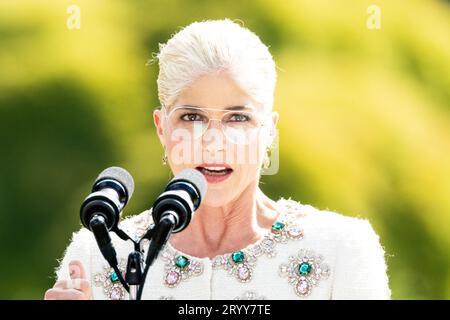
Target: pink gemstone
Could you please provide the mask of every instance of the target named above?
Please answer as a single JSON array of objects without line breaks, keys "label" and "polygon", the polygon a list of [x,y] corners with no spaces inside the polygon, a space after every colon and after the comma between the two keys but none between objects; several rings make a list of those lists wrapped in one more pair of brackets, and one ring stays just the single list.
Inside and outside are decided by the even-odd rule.
[{"label": "pink gemstone", "polygon": [[309,285],[307,281],[303,280],[302,280],[298,282],[297,287],[297,292],[298,292],[303,295],[307,294],[309,290]]},{"label": "pink gemstone", "polygon": [[165,280],[168,285],[173,285],[177,283],[180,275],[177,271],[171,271],[166,275],[166,279]]},{"label": "pink gemstone", "polygon": [[247,280],[250,276],[250,271],[247,267],[243,266],[239,267],[237,271],[238,271],[238,275],[239,279],[243,280]]},{"label": "pink gemstone", "polygon": [[122,296],[122,290],[119,288],[116,287],[112,289],[110,295],[111,300],[120,300]]}]

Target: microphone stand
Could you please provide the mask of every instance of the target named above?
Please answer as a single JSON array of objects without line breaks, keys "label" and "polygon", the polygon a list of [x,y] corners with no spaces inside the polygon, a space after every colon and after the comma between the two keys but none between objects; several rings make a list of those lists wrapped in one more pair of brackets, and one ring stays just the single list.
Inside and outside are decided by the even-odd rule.
[{"label": "microphone stand", "polygon": [[[139,240],[135,240],[117,226],[110,230],[116,233],[119,238],[125,241],[131,240],[134,245],[134,250],[128,256],[125,280],[118,267],[116,253],[112,245],[104,219],[93,219],[91,226],[98,245],[105,259],[114,270],[119,280],[129,295],[130,300],[141,300],[143,290],[147,274],[150,267],[168,240],[177,222],[176,215],[173,211],[167,210],[161,217],[159,223],[149,228],[143,237]],[[143,268],[143,253],[142,240],[147,238],[150,242],[145,262],[145,268]],[[105,239],[110,239],[107,248],[107,254],[105,254]]]},{"label": "microphone stand", "polygon": [[[116,233],[119,238],[125,241],[131,240],[134,245],[134,251],[130,253],[128,257],[126,273],[124,278],[118,267],[117,255],[112,243],[106,224],[104,217],[100,214],[95,214],[90,222],[90,226],[96,240],[98,246],[103,256],[110,266],[114,271],[123,287],[130,294],[130,300],[135,300],[137,295],[142,276],[142,264],[143,260],[140,242],[141,242],[144,237],[138,241],[134,240],[126,233],[117,226],[110,230]],[[147,232],[146,236],[151,237],[153,233],[152,229]]]},{"label": "microphone stand", "polygon": [[126,273],[126,277],[125,279],[129,286],[129,294],[130,300],[136,300],[142,275],[142,262],[143,260],[141,252],[133,251],[135,252],[130,253],[128,257],[127,269]]},{"label": "microphone stand", "polygon": [[145,238],[150,234],[152,235],[148,237],[152,239],[149,245],[148,253],[147,254],[145,267],[139,287],[137,294],[136,300],[141,300],[143,290],[145,283],[146,277],[149,269],[153,262],[157,257],[160,251],[165,245],[173,230],[177,222],[174,213],[171,211],[166,211],[162,216],[158,224],[154,226],[154,228],[150,229],[147,233],[143,238]]},{"label": "microphone stand", "polygon": [[134,251],[131,252],[128,257],[127,266],[126,270],[125,281],[129,287],[127,290],[129,294],[129,300],[141,300],[138,298],[138,294],[141,284],[146,279],[142,277],[143,265],[143,253],[142,240],[145,239],[151,240],[153,236],[154,232],[154,228],[150,228],[142,238],[138,240],[134,240],[127,234],[122,230],[117,227],[113,230],[123,241],[131,240],[134,245]]}]

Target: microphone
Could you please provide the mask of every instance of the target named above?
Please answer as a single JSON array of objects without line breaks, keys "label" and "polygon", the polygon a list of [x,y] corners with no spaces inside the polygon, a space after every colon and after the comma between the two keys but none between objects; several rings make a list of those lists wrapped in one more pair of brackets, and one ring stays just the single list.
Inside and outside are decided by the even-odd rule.
[{"label": "microphone", "polygon": [[146,259],[146,263],[137,295],[137,300],[141,299],[147,273],[150,267],[167,241],[171,233],[176,233],[185,229],[190,222],[195,211],[200,205],[203,198],[205,197],[207,189],[207,182],[204,176],[198,171],[194,169],[185,169],[175,176],[167,185],[164,192],[157,198],[152,208],[152,214],[155,225],[148,251]]},{"label": "microphone", "polygon": [[104,258],[114,270],[125,289],[129,292],[129,287],[123,278],[118,268],[117,254],[112,243],[109,231],[114,231],[119,232],[118,225],[121,212],[130,199],[134,190],[134,185],[133,178],[126,170],[119,167],[110,167],[101,172],[94,183],[91,194],[87,196],[82,205],[80,211],[80,218],[83,225],[93,233],[99,248]]},{"label": "microphone", "polygon": [[87,228],[92,231],[90,226],[92,218],[96,215],[101,216],[104,220],[108,230],[116,229],[118,224],[121,212],[132,196],[134,189],[134,182],[132,177],[126,170],[119,167],[110,167],[101,172],[95,181],[92,189],[92,193],[85,199],[81,207],[80,216],[82,224]]},{"label": "microphone", "polygon": [[152,208],[152,214],[155,225],[158,225],[164,219],[170,219],[174,221],[173,225],[172,233],[177,233],[185,229],[189,224],[194,212],[199,206],[206,193],[207,187],[207,182],[204,176],[198,171],[194,169],[185,169],[175,176],[167,185],[164,191],[156,200]]}]

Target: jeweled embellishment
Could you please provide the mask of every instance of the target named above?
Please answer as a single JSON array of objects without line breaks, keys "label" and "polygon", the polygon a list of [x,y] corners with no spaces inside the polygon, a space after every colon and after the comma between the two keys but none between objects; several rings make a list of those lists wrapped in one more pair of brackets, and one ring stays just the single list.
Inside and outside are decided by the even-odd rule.
[{"label": "jeweled embellishment", "polygon": [[295,287],[295,291],[298,292],[296,293],[302,296],[307,296],[305,295],[309,294],[310,288],[310,286],[307,280],[303,279],[302,279],[298,281]]},{"label": "jeweled embellishment", "polygon": [[232,253],[231,257],[234,263],[239,263],[243,262],[245,258],[245,254],[241,251],[237,251],[237,252]]},{"label": "jeweled embellishment", "polygon": [[183,256],[178,256],[175,261],[175,265],[180,268],[182,269],[188,266],[190,263],[189,259]]},{"label": "jeweled embellishment", "polygon": [[[103,272],[98,273],[94,275],[94,282],[95,286],[99,287],[103,287],[103,292],[109,299],[114,300],[124,300],[128,294],[120,282],[118,276],[114,270],[110,266],[105,266]],[[119,269],[123,277],[124,277],[126,270],[126,265],[125,260],[121,259],[119,263]]]},{"label": "jeweled embellishment", "polygon": [[311,264],[310,264],[306,262],[302,262],[298,267],[299,274],[304,275],[308,275],[311,271],[312,267]]},{"label": "jeweled embellishment", "polygon": [[277,235],[280,239],[278,239],[285,243],[285,239],[301,239],[303,236],[303,230],[298,225],[294,223],[287,225],[286,224],[279,221],[278,221],[273,224],[271,229],[272,233]]},{"label": "jeweled embellishment", "polygon": [[280,233],[281,231],[285,226],[285,224],[281,222],[278,221],[273,224],[271,230],[272,228],[272,232],[276,233]]},{"label": "jeweled embellishment", "polygon": [[199,261],[193,260],[195,259],[190,259],[182,255],[180,255],[166,247],[162,255],[162,257],[165,262],[165,272],[164,281],[165,285],[171,288],[176,287],[182,280],[186,280],[193,276],[199,276],[203,271],[203,264]]},{"label": "jeweled embellishment", "polygon": [[214,268],[223,268],[231,275],[241,282],[247,282],[251,280],[256,262],[257,258],[263,255],[267,255],[270,259],[276,255],[275,247],[277,243],[287,243],[289,239],[298,240],[303,238],[303,231],[297,224],[288,222],[289,215],[283,217],[283,220],[276,221],[271,227],[270,232],[266,233],[263,239],[258,243],[240,251],[237,251],[227,255],[221,255],[214,258],[212,264]]},{"label": "jeweled embellishment", "polygon": [[173,270],[167,273],[165,279],[165,283],[170,287],[176,286],[181,279],[181,273],[177,271]]},{"label": "jeweled embellishment", "polygon": [[116,272],[113,272],[110,276],[111,281],[114,283],[119,281],[119,278]]},{"label": "jeweled embellishment", "polygon": [[237,268],[236,272],[238,279],[242,282],[246,282],[250,280],[252,275],[252,271],[250,267],[246,265],[242,265]]},{"label": "jeweled embellishment", "polygon": [[229,270],[230,274],[234,274],[237,278],[239,280],[242,282],[246,282],[250,280],[252,276],[252,266],[249,260],[247,255],[242,251],[235,251],[237,252],[233,252],[230,256],[230,258],[231,266],[229,263]]},{"label": "jeweled embellishment", "polygon": [[303,237],[303,230],[297,225],[292,225],[291,227],[290,225],[286,231],[288,238],[294,239],[298,239]]},{"label": "jeweled embellishment", "polygon": [[297,256],[289,256],[289,264],[282,264],[279,269],[280,275],[288,278],[288,282],[294,286],[294,292],[301,297],[306,297],[311,293],[312,287],[316,286],[319,280],[328,278],[329,272],[329,266],[322,262],[322,257],[319,255],[314,255],[313,251],[302,249]]}]

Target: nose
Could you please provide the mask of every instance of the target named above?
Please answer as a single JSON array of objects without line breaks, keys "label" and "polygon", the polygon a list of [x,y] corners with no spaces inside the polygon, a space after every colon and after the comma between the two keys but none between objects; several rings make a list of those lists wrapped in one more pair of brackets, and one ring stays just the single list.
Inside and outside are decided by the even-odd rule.
[{"label": "nose", "polygon": [[211,119],[209,126],[204,134],[202,138],[203,146],[204,150],[209,151],[207,152],[213,153],[219,151],[224,150],[225,137],[221,128],[221,120]]}]

